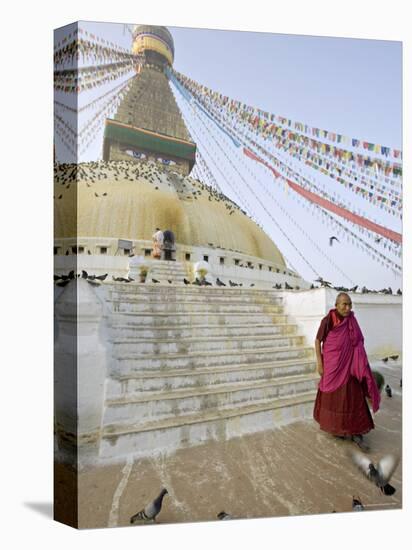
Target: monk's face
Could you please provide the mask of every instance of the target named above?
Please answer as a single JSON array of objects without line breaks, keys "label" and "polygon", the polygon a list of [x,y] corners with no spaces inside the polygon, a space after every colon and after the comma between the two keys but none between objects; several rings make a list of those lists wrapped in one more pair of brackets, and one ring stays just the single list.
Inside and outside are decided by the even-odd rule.
[{"label": "monk's face", "polygon": [[336,309],[339,314],[344,317],[348,316],[351,311],[352,307],[352,303],[350,297],[346,295],[340,296],[336,303]]}]

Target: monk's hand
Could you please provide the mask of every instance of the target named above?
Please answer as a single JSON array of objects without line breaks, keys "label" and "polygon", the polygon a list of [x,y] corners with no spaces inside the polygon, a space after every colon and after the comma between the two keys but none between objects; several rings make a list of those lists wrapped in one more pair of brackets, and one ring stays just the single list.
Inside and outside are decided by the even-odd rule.
[{"label": "monk's hand", "polygon": [[322,362],[318,362],[317,365],[317,371],[320,376],[322,376],[324,371],[323,367],[323,363]]}]

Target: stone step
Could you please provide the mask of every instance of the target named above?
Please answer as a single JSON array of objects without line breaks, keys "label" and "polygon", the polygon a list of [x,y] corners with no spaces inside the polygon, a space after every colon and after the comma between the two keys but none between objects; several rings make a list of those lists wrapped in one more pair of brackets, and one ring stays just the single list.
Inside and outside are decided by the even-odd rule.
[{"label": "stone step", "polygon": [[173,274],[181,276],[182,278],[186,276],[186,270],[181,264],[177,264],[174,262],[168,262],[164,264],[152,264],[149,268],[149,275],[162,274]]},{"label": "stone step", "polygon": [[275,362],[279,360],[295,359],[308,359],[313,357],[313,351],[312,347],[290,347],[285,347],[258,349],[245,349],[240,353],[236,350],[214,350],[210,352],[196,352],[180,354],[169,354],[145,357],[138,353],[123,354],[120,356],[113,355],[114,360],[113,371],[117,374],[126,374],[142,370],[154,369],[181,368],[197,368],[211,366],[221,366],[238,364],[240,362],[251,364],[271,361]]},{"label": "stone step", "polygon": [[165,276],[170,275],[175,276],[179,276],[183,281],[183,278],[187,276],[186,271],[184,268],[175,268],[167,266],[160,266],[158,267],[151,267],[148,272],[149,276],[156,276],[154,275]]},{"label": "stone step", "polygon": [[282,291],[277,290],[231,287],[205,286],[190,285],[176,288],[167,284],[161,285],[152,285],[148,286],[134,282],[130,283],[115,282],[109,281],[106,285],[111,291],[122,295],[139,294],[143,293],[156,294],[160,291],[163,292],[176,292],[182,295],[188,293],[199,295],[203,295],[208,298],[212,296],[218,295],[222,296],[227,295],[231,297],[239,296],[241,300],[244,296],[259,297],[264,300],[276,298],[280,300],[284,299]]},{"label": "stone step", "polygon": [[133,324],[119,324],[112,326],[111,333],[113,339],[133,337],[137,338],[158,340],[205,337],[206,338],[212,338],[217,336],[228,337],[236,337],[245,336],[249,337],[287,335],[297,335],[297,325],[289,324],[285,323],[281,324],[273,324],[268,322],[266,323],[247,325],[196,325],[188,324],[177,327],[173,326],[151,327],[143,326],[139,323]]},{"label": "stone step", "polygon": [[208,367],[192,369],[168,369],[139,372],[126,375],[108,378],[106,382],[106,395],[108,399],[116,398],[122,396],[134,396],[143,392],[164,391],[169,391],[173,389],[196,388],[200,386],[216,387],[222,384],[232,384],[240,382],[269,380],[286,376],[311,374],[315,372],[316,363],[314,359],[283,361],[261,363],[253,365],[247,364],[236,364],[231,366],[217,367]]},{"label": "stone step", "polygon": [[224,337],[208,337],[168,339],[163,340],[159,339],[155,341],[146,339],[130,338],[114,338],[112,342],[115,356],[120,356],[135,353],[156,355],[182,353],[237,350],[241,353],[243,349],[262,349],[274,347],[297,347],[305,344],[305,340],[304,336],[296,335],[277,335],[272,337],[262,336]]},{"label": "stone step", "polygon": [[165,287],[159,287],[158,292],[148,292],[148,288],[153,288],[140,285],[141,292],[118,292],[114,289],[111,293],[111,299],[116,302],[141,303],[179,303],[183,302],[194,303],[214,303],[218,304],[222,303],[235,304],[272,305],[283,306],[283,298],[279,297],[268,297],[256,295],[247,295],[231,294],[230,292],[210,293],[192,291],[191,289],[176,287],[167,287],[167,292]]},{"label": "stone step", "polygon": [[236,313],[232,314],[219,312],[207,313],[193,311],[191,312],[178,312],[173,314],[167,313],[159,313],[155,312],[149,313],[123,312],[113,312],[112,321],[112,326],[126,323],[130,326],[134,325],[159,327],[164,326],[187,326],[188,322],[193,326],[208,324],[215,325],[230,326],[233,324],[240,324],[248,326],[267,323],[280,324],[285,324],[287,321],[287,315],[283,314],[245,313]]},{"label": "stone step", "polygon": [[279,305],[263,305],[236,303],[217,303],[206,301],[199,302],[179,301],[149,302],[131,302],[123,301],[112,301],[112,307],[114,312],[132,312],[140,314],[145,312],[171,314],[182,312],[192,313],[192,311],[198,313],[243,313],[252,314],[259,313],[278,314],[283,313],[283,306]]},{"label": "stone step", "polygon": [[146,393],[142,396],[130,397],[123,397],[106,401],[105,413],[103,422],[104,426],[114,426],[118,423],[129,422],[133,419],[135,427],[151,421],[192,414],[196,411],[205,412],[215,410],[222,411],[232,407],[263,403],[275,399],[299,394],[315,390],[318,377],[314,374],[309,375],[285,377],[270,381],[251,381],[234,384],[222,384],[217,387],[203,387],[187,389]]},{"label": "stone step", "polygon": [[182,448],[199,444],[211,440],[225,441],[231,438],[268,429],[273,429],[292,422],[312,417],[314,400],[316,395],[315,390],[292,397],[277,398],[263,403],[234,407],[221,410],[200,411],[194,414],[149,422],[142,425],[136,425],[132,423],[125,423],[107,427],[103,430],[102,443],[100,449],[100,458],[115,458],[121,456],[132,455],[137,458],[159,452],[170,453]]}]

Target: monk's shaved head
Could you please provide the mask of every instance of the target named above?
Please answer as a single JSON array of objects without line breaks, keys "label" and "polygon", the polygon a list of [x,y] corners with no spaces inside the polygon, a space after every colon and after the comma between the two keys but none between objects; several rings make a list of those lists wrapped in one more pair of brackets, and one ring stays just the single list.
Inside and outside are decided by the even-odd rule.
[{"label": "monk's shaved head", "polygon": [[340,300],[344,299],[347,301],[351,302],[350,296],[346,293],[344,292],[340,292],[337,296],[335,301],[335,305],[337,305]]},{"label": "monk's shaved head", "polygon": [[351,312],[352,306],[352,302],[350,297],[347,293],[343,292],[342,292],[337,295],[335,305],[337,312],[344,317],[347,317]]}]

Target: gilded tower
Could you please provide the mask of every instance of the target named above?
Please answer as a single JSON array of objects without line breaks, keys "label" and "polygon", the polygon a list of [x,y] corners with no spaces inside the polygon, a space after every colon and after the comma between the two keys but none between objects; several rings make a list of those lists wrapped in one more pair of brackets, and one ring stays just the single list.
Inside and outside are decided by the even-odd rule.
[{"label": "gilded tower", "polygon": [[137,74],[113,119],[106,119],[103,153],[103,160],[152,160],[174,168],[172,169],[184,175],[189,174],[195,162],[196,146],[191,140],[168,82],[167,69],[172,66],[174,58],[174,44],[170,32],[164,27],[141,25],[134,29],[132,52],[140,57],[135,69]]}]

